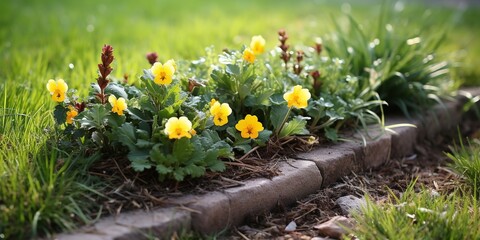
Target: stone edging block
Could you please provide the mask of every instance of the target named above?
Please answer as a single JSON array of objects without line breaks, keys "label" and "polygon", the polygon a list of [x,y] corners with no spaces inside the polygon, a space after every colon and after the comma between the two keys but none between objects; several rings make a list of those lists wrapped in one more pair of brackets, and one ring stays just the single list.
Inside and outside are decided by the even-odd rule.
[{"label": "stone edging block", "polygon": [[133,211],[114,216],[110,216],[102,219],[98,222],[91,226],[84,227],[80,229],[79,233],[75,234],[61,234],[54,236],[54,239],[63,240],[78,240],[82,239],[103,240],[142,239],[149,235],[164,236],[168,236],[174,232],[185,229],[190,229],[191,218],[189,212],[175,208],[164,208],[151,211]]},{"label": "stone edging block", "polygon": [[318,169],[314,163],[308,161],[292,160],[285,162],[280,162],[279,170],[281,174],[270,179],[261,178],[246,181],[244,186],[226,189],[221,192],[213,192],[199,198],[199,200],[187,206],[195,211],[192,214],[192,226],[194,230],[204,234],[214,233],[242,223],[245,218],[256,215],[269,210],[278,204],[288,205],[320,189],[322,184],[322,177]]}]

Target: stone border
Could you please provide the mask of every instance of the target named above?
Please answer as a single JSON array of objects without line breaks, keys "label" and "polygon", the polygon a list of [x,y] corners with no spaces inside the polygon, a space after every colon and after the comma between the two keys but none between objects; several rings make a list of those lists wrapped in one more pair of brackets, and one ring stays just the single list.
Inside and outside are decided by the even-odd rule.
[{"label": "stone border", "polygon": [[[353,172],[358,172],[371,168],[379,167],[392,157],[396,158],[408,156],[414,153],[416,143],[426,139],[434,141],[436,136],[446,131],[454,129],[460,123],[462,114],[462,107],[467,98],[457,97],[455,101],[447,102],[443,105],[438,105],[426,113],[422,118],[411,120],[401,117],[390,117],[384,126],[406,123],[416,126],[394,128],[395,134],[386,133],[379,128],[370,130],[366,134],[358,133],[349,135],[348,139],[354,140],[335,144],[323,145],[308,152],[296,154],[294,158],[280,163],[279,167],[281,174],[271,179],[260,178],[246,181],[244,185],[219,191],[212,192],[202,195],[189,195],[175,199],[168,199],[174,204],[170,207],[149,211],[134,211],[104,218],[91,226],[84,227],[71,234],[65,233],[54,235],[54,239],[64,240],[89,239],[95,240],[128,239],[147,239],[150,234],[164,238],[169,238],[174,231],[191,230],[204,234],[210,234],[217,233],[242,223],[246,218],[269,210],[278,205],[288,205],[307,196]],[[475,89],[465,91],[474,94],[479,94],[480,90]]]}]

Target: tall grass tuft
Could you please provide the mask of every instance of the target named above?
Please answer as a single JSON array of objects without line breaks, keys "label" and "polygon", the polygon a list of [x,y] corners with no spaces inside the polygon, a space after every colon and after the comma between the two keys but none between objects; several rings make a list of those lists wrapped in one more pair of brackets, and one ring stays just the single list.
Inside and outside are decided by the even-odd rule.
[{"label": "tall grass tuft", "polygon": [[447,155],[453,162],[449,165],[453,169],[458,173],[466,178],[470,184],[472,188],[476,189],[476,193],[480,192],[480,140],[476,139],[472,141],[468,141],[466,145],[460,138],[459,145],[454,145],[451,153],[447,153]]},{"label": "tall grass tuft", "polygon": [[375,24],[368,26],[361,25],[349,15],[344,25],[338,20],[334,20],[335,33],[326,40],[325,48],[331,57],[337,57],[345,60],[350,72],[353,76],[358,76],[359,84],[358,91],[362,91],[367,88],[377,92],[382,100],[399,109],[407,116],[418,112],[435,103],[440,101],[440,96],[444,95],[455,87],[449,76],[449,62],[436,54],[444,38],[442,32],[432,34],[425,30],[426,26],[413,25],[403,21],[405,18],[389,9],[386,3],[374,19]]},{"label": "tall grass tuft", "polygon": [[360,239],[450,239],[480,239],[480,229],[478,225],[480,217],[477,198],[460,190],[448,195],[433,196],[431,192],[425,189],[419,192],[415,192],[413,187],[415,183],[415,180],[408,188],[404,194],[399,198],[391,194],[388,203],[381,205],[376,205],[372,200],[368,199],[362,215],[356,215],[358,224],[353,234]]}]

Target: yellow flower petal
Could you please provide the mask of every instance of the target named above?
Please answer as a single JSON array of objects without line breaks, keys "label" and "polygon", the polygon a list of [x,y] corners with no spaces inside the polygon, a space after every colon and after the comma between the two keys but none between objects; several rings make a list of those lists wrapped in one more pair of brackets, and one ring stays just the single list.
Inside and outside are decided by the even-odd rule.
[{"label": "yellow flower petal", "polygon": [[250,44],[250,48],[253,52],[255,54],[260,54],[264,52],[265,48],[265,40],[262,36],[258,35],[257,36],[253,36]]},{"label": "yellow flower petal", "polygon": [[122,114],[123,116],[123,111],[127,109],[126,99],[125,101],[125,99],[121,97],[117,99],[114,95],[110,95],[108,99],[108,100],[112,107],[112,112],[116,113],[121,116]]},{"label": "yellow flower petal", "polygon": [[236,129],[241,132],[242,139],[243,138],[249,138],[253,139],[258,138],[260,130],[261,131],[263,131],[263,126],[259,121],[258,123],[258,118],[254,115],[250,115],[248,114],[245,118],[245,119],[239,121],[235,126]]},{"label": "yellow flower petal", "polygon": [[296,85],[292,90],[288,92],[283,95],[284,98],[287,102],[288,107],[304,108],[308,106],[308,101],[311,97],[311,95],[308,89],[302,89],[302,86],[298,85]]},{"label": "yellow flower petal", "polygon": [[56,90],[57,86],[56,88],[57,85],[55,81],[56,80],[50,79],[47,84],[46,86],[48,91],[52,94],[54,94],[52,93]]},{"label": "yellow flower petal", "polygon": [[69,111],[67,112],[66,123],[68,124],[72,124],[73,122],[73,118],[77,116],[78,115],[78,111],[76,109],[71,106],[69,106]]},{"label": "yellow flower petal", "polygon": [[174,62],[170,61],[168,61],[163,65],[159,62],[154,63],[154,64],[151,69],[152,73],[154,76],[154,81],[156,84],[163,85],[168,85],[172,82],[172,78],[175,71]]},{"label": "yellow flower petal", "polygon": [[66,91],[68,90],[68,86],[63,79],[60,79],[56,81],[52,79],[50,79],[47,84],[46,86],[48,91],[49,91],[52,96],[52,99],[57,102],[62,102],[65,100],[66,96]]},{"label": "yellow flower petal", "polygon": [[165,128],[164,132],[169,136],[169,139],[179,139],[183,137],[191,138],[192,123],[185,117],[175,118],[177,117],[173,117],[169,119],[168,118]]},{"label": "yellow flower petal", "polygon": [[117,102],[117,98],[113,95],[110,95],[108,99],[108,100],[112,107],[115,106],[116,102]]},{"label": "yellow flower petal", "polygon": [[254,53],[251,49],[248,48],[244,50],[243,55],[243,59],[248,62],[250,63],[254,63],[256,57]]},{"label": "yellow flower petal", "polygon": [[211,107],[209,112],[213,115],[214,123],[217,126],[222,126],[228,123],[228,116],[232,113],[232,109],[230,107],[228,103],[224,103],[220,104],[220,102],[216,101],[215,101]]},{"label": "yellow flower petal", "polygon": [[59,79],[58,81],[57,79],[57,88],[61,91],[66,92],[68,90],[68,86],[63,79]]}]

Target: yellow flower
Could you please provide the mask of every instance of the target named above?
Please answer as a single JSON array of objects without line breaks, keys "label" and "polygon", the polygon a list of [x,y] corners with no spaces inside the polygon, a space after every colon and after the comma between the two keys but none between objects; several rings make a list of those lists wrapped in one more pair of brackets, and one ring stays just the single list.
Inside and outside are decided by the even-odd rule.
[{"label": "yellow flower", "polygon": [[73,122],[73,118],[77,116],[78,115],[78,111],[73,107],[72,106],[68,106],[69,110],[67,113],[67,115],[66,120],[67,124],[72,124]]},{"label": "yellow flower", "polygon": [[250,63],[254,63],[256,57],[254,53],[250,48],[246,48],[243,53],[243,59],[248,62]]},{"label": "yellow flower", "polygon": [[112,107],[112,112],[116,113],[119,115],[123,115],[123,111],[128,108],[124,98],[121,97],[117,99],[114,95],[110,95],[108,99],[108,100]]},{"label": "yellow flower", "polygon": [[215,101],[215,103],[211,106],[210,111],[211,114],[213,115],[214,123],[217,126],[222,126],[228,123],[228,116],[232,113],[232,109],[230,107],[228,103],[219,104],[221,103],[217,101]]},{"label": "yellow flower", "polygon": [[259,132],[264,130],[262,123],[258,122],[258,120],[257,116],[253,115],[247,114],[245,118],[245,119],[239,121],[235,126],[235,128],[239,131],[241,131],[241,134],[242,138],[249,138],[254,139],[258,137],[259,133]]},{"label": "yellow flower", "polygon": [[302,89],[302,86],[298,85],[296,85],[292,90],[288,92],[283,95],[284,99],[287,101],[288,107],[304,108],[308,106],[308,101],[311,97],[311,95],[308,89]]},{"label": "yellow flower", "polygon": [[210,107],[211,107],[218,101],[215,99],[211,99],[210,103]]},{"label": "yellow flower", "polygon": [[189,121],[187,117],[182,116],[181,118],[172,117],[168,120],[165,126],[165,132],[169,137],[169,139],[179,139],[183,137],[191,138],[192,123]]},{"label": "yellow flower", "polygon": [[173,60],[169,60],[164,64],[163,65],[159,62],[155,62],[153,66],[151,68],[152,73],[154,76],[154,82],[157,84],[168,85],[172,82],[172,78],[175,71],[175,63]]},{"label": "yellow flower", "polygon": [[253,52],[255,54],[260,54],[264,52],[265,48],[265,40],[262,36],[258,35],[257,36],[253,36],[250,44],[250,48]]},{"label": "yellow flower", "polygon": [[57,102],[63,102],[65,99],[66,93],[68,89],[68,86],[63,79],[60,79],[56,81],[52,79],[50,79],[47,84],[46,86],[48,90],[52,96],[52,99]]}]

